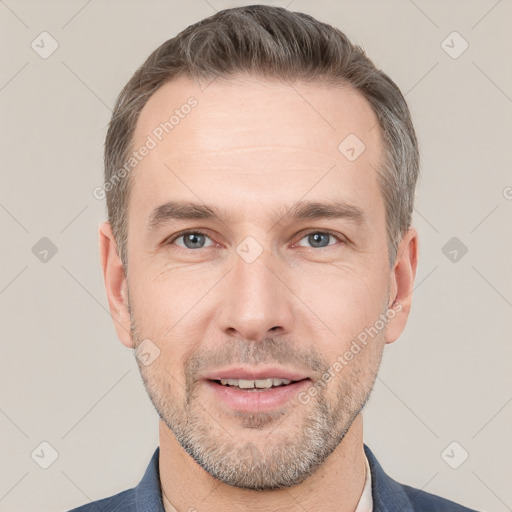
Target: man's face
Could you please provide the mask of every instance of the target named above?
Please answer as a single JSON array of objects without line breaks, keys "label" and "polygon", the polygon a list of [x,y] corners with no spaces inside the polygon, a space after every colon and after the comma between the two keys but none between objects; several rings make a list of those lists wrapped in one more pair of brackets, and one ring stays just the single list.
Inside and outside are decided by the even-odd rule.
[{"label": "man's face", "polygon": [[[367,399],[374,382],[385,341],[383,328],[341,369],[312,393],[311,388],[345,353],[360,333],[374,325],[390,304],[391,271],[388,265],[385,207],[376,176],[383,150],[376,118],[368,103],[352,88],[295,85],[246,78],[242,81],[213,82],[203,90],[185,78],[164,85],[149,100],[138,119],[133,148],[146,144],[149,136],[157,143],[132,172],[133,186],[128,207],[128,287],[134,347],[144,341],[161,352],[151,364],[138,363],[144,382],[158,413],[186,451],[206,470],[229,485],[266,490],[298,483],[315,471],[340,442]],[[189,209],[163,208],[155,219],[154,210],[170,201],[210,207],[221,218],[187,215],[172,219],[168,212],[190,213]],[[307,209],[308,203],[340,207],[341,216],[317,216],[322,207]],[[181,115],[168,134],[156,128],[178,109]],[[192,108],[181,108],[192,95],[198,103]]]}]

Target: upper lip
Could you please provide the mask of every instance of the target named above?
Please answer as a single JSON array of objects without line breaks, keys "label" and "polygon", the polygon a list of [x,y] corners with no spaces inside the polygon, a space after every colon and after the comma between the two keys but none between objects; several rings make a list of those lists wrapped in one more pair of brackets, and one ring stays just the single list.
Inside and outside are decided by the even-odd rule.
[{"label": "upper lip", "polygon": [[209,371],[209,372],[204,375],[204,379],[212,380],[231,379],[254,380],[262,380],[272,378],[287,379],[293,381],[298,381],[308,378],[307,376],[300,372],[279,367],[252,368],[236,367],[231,367]]}]

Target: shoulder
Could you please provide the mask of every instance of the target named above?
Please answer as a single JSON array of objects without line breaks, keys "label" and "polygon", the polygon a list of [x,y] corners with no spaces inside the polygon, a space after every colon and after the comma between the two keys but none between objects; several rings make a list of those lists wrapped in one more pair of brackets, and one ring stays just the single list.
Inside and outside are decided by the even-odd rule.
[{"label": "shoulder", "polygon": [[404,484],[399,484],[412,504],[414,512],[478,512],[473,509],[468,508],[452,501]]},{"label": "shoulder", "polygon": [[402,512],[478,512],[442,497],[434,495],[425,491],[400,483],[387,475],[368,446],[364,444],[364,450],[370,467],[372,487],[372,496],[374,504],[374,511],[391,512],[398,510]]},{"label": "shoulder", "polygon": [[69,511],[70,512],[117,512],[121,510],[128,512],[135,512],[135,489],[129,489],[112,496],[80,506]]},{"label": "shoulder", "polygon": [[81,506],[73,509],[67,512],[150,512],[164,512],[163,502],[162,501],[159,474],[159,448],[157,447],[142,478],[137,486],[108,497]]}]

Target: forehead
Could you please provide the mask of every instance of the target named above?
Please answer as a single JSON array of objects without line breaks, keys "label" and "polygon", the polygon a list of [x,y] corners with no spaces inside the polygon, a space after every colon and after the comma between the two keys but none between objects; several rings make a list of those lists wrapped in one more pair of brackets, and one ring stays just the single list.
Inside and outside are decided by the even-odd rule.
[{"label": "forehead", "polygon": [[[139,161],[131,176],[134,181],[129,204],[137,208],[137,215],[146,214],[156,205],[174,198],[208,199],[237,206],[237,192],[243,200],[238,206],[246,210],[274,205],[278,197],[295,201],[310,191],[308,199],[315,200],[328,195],[333,201],[342,198],[355,202],[357,198],[369,208],[375,208],[379,193],[376,172],[381,160],[382,144],[376,116],[365,98],[351,87],[312,85],[264,80],[248,77],[197,84],[184,76],[162,86],[148,101],[140,113],[133,140],[133,148],[151,147]],[[254,205],[247,201],[249,192]]]}]

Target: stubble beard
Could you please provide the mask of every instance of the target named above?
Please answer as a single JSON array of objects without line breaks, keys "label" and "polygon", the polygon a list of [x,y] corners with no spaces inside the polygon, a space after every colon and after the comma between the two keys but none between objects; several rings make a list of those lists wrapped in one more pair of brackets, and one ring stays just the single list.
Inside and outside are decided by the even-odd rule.
[{"label": "stubble beard", "polygon": [[[217,479],[230,486],[253,490],[271,490],[291,487],[300,483],[313,474],[342,441],[353,422],[368,400],[376,377],[381,356],[381,352],[375,361],[371,353],[372,368],[346,367],[306,405],[295,400],[289,410],[293,410],[294,420],[290,421],[286,411],[263,413],[236,413],[231,416],[229,425],[223,426],[217,410],[202,403],[197,395],[199,386],[205,385],[196,379],[197,359],[185,365],[185,399],[181,404],[178,398],[183,387],[163,368],[158,372],[136,359],[147,393],[160,417],[186,452],[206,471]],[[259,344],[247,345],[240,349],[240,362],[261,361],[263,357],[266,362],[280,360],[280,353],[273,359],[268,357],[279,344],[272,337]],[[138,331],[132,317],[132,337],[135,348],[144,339]],[[314,368],[326,368],[326,362],[316,353]],[[336,385],[335,397],[329,398],[326,391]],[[368,371],[368,376],[361,381],[361,369]],[[290,349],[286,348],[282,353],[290,354]],[[234,417],[237,425],[232,427]],[[297,409],[300,415],[297,422]]]}]

